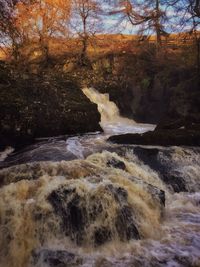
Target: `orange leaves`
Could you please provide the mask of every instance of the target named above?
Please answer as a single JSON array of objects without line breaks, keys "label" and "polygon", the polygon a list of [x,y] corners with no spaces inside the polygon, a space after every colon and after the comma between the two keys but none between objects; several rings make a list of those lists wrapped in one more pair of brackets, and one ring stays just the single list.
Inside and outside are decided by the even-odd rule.
[{"label": "orange leaves", "polygon": [[42,36],[46,38],[54,34],[59,34],[59,30],[63,33],[63,25],[65,24],[67,30],[67,25],[70,18],[71,6],[71,0],[43,0],[37,1],[27,3],[18,2],[15,12],[16,26],[23,34],[28,39],[41,39]]}]

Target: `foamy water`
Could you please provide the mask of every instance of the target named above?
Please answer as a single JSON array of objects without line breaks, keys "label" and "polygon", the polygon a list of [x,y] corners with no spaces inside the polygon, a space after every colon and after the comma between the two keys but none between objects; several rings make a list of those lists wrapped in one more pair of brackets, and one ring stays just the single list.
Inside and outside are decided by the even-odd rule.
[{"label": "foamy water", "polygon": [[48,139],[26,148],[22,152],[14,153],[5,158],[11,150],[5,151],[2,158],[0,174],[0,267],[64,267],[69,266],[90,267],[200,267],[200,148],[128,146],[116,145],[106,142],[107,137],[111,134],[130,132],[142,132],[154,129],[153,125],[137,124],[133,121],[121,117],[117,108],[109,99],[108,95],[102,95],[93,89],[87,89],[87,93],[93,101],[99,103],[102,119],[101,124],[105,131],[104,134],[97,133],[78,136]]},{"label": "foamy water", "polygon": [[100,124],[106,134],[113,134],[111,135],[126,133],[143,133],[149,131],[153,131],[155,127],[155,125],[147,124],[142,124],[134,122],[134,121],[124,117],[120,116],[120,113],[118,108],[114,102],[110,101],[109,96],[109,94],[102,94],[93,88],[84,88],[83,91],[86,96],[92,101],[90,102],[96,103],[98,107],[98,111],[100,112],[101,116],[101,122]]},{"label": "foamy water", "polygon": [[[14,266],[18,267],[31,266],[51,266],[52,257],[67,264],[69,255],[64,258],[58,252],[73,253],[73,260],[76,264],[70,266],[179,266],[199,266],[200,260],[199,250],[200,246],[200,192],[193,192],[200,187],[199,181],[191,172],[189,190],[192,192],[174,193],[170,186],[163,182],[158,172],[143,164],[131,150],[127,149],[123,157],[115,153],[107,152],[92,154],[85,160],[54,162],[44,162],[32,163],[9,168],[0,171],[0,179],[4,185],[0,190],[1,238],[0,249],[2,266],[7,267]],[[198,169],[199,152],[182,148],[178,151],[169,148],[161,150],[163,159],[176,158],[176,170],[181,171],[182,165],[189,166],[188,160],[183,155],[190,153],[193,164],[193,168]],[[164,208],[160,197],[165,191],[166,202]],[[187,183],[188,177],[183,172],[182,176]],[[72,217],[72,210],[76,216]]]},{"label": "foamy water", "polygon": [[7,147],[5,150],[1,151],[0,152],[0,162],[3,162],[8,156],[10,154],[14,151],[14,148],[11,147]]}]

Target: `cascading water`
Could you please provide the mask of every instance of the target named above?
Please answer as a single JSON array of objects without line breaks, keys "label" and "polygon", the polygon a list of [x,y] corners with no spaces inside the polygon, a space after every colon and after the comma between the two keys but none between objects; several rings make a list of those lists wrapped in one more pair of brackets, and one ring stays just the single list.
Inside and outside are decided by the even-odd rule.
[{"label": "cascading water", "polygon": [[[2,158],[0,174],[0,267],[115,267],[183,267],[200,267],[200,261],[200,155],[200,148],[172,147],[167,148],[161,147],[129,146],[115,145],[106,142],[104,134],[90,134],[90,135],[70,137],[66,141],[62,139],[53,139],[31,146],[20,153],[12,154],[4,161],[5,155],[12,151],[9,148]],[[93,100],[101,105],[102,125],[108,132],[125,132],[129,129],[140,132],[153,126],[138,125],[130,120],[120,117],[118,110],[109,100],[109,96],[104,96],[92,89],[85,89]]]},{"label": "cascading water", "polygon": [[119,110],[115,103],[110,101],[109,98],[109,94],[102,94],[97,91],[93,88],[84,88],[83,91],[84,93],[91,101],[92,102],[97,104],[99,113],[101,114],[101,126],[103,129],[105,133],[110,134],[131,133],[144,133],[144,132],[153,130],[156,126],[145,124],[139,124],[134,122],[134,121],[124,117],[120,116]]},{"label": "cascading water", "polygon": [[109,94],[102,94],[97,91],[93,88],[84,88],[83,91],[84,93],[92,102],[97,104],[98,105],[98,109],[101,115],[101,123],[103,124],[110,121],[113,122],[115,122],[121,119],[119,112],[119,110],[115,103],[110,101],[109,98]]}]

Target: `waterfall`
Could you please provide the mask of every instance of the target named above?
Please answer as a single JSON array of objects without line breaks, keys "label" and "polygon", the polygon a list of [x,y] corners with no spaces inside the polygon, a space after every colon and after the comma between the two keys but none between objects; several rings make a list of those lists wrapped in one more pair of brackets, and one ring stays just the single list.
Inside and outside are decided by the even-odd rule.
[{"label": "waterfall", "polygon": [[[93,88],[84,88],[83,91],[84,93],[92,102],[97,104],[98,106],[98,111],[100,112],[101,116],[101,123],[104,124],[110,122],[116,122],[123,119],[124,118],[120,117],[119,110],[115,103],[110,101],[109,96],[109,94],[102,94]],[[134,121],[131,121],[131,123],[134,123]]]},{"label": "waterfall", "polygon": [[55,266],[98,267],[130,267],[134,266],[165,267],[195,267],[200,266],[200,166],[200,148],[190,147],[164,147],[115,145],[105,141],[108,135],[123,132],[143,132],[151,129],[155,126],[139,124],[131,120],[121,117],[117,106],[109,100],[109,94],[101,94],[91,88],[85,88],[84,92],[93,102],[97,103],[101,118],[101,124],[106,134],[98,133],[69,137],[65,140],[54,139],[35,144],[22,151],[6,157],[13,150],[9,148],[0,155],[0,201],[0,267],[51,267]]},{"label": "waterfall", "polygon": [[137,123],[133,120],[120,116],[120,113],[118,108],[116,104],[109,99],[109,94],[102,94],[93,88],[83,88],[83,93],[89,98],[91,102],[97,104],[99,113],[101,114],[101,122],[100,124],[103,129],[105,133],[110,134],[131,133],[144,133],[144,132],[153,130],[155,127],[154,125],[144,124],[139,124]]}]

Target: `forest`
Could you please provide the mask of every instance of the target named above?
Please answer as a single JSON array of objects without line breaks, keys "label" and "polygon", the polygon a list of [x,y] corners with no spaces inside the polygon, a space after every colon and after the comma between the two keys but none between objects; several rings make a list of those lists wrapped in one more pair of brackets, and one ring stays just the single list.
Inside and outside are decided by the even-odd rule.
[{"label": "forest", "polygon": [[196,50],[197,64],[199,64],[199,20],[200,16],[199,5],[199,1],[188,0],[172,1],[174,0],[164,1],[160,0],[154,1],[82,1],[84,0],[76,1],[16,1],[6,0],[0,2],[0,14],[1,22],[0,27],[1,47],[2,53],[13,60],[19,60],[23,55],[24,49],[34,44],[38,49],[40,48],[46,61],[50,56],[51,42],[59,41],[64,44],[60,48],[65,50],[68,46],[68,52],[74,52],[79,53],[79,63],[83,65],[87,64],[88,56],[88,48],[92,47],[94,51],[98,48],[99,41],[109,46],[109,40],[103,40],[108,35],[129,33],[131,35],[135,34],[136,38],[129,38],[141,41],[147,41],[152,40],[151,36],[155,37],[153,41],[158,50],[161,46],[165,47],[172,43],[179,44],[196,45]]}]

